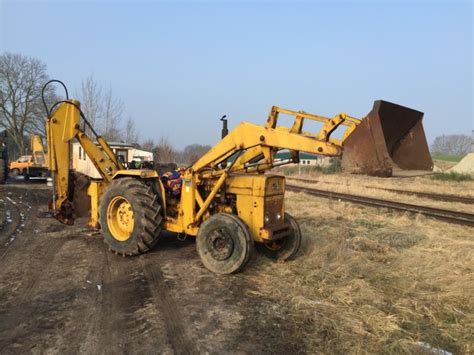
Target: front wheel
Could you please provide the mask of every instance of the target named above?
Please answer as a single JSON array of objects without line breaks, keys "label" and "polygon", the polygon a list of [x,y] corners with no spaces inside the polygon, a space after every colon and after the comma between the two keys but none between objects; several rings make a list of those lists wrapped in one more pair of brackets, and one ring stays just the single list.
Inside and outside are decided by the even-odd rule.
[{"label": "front wheel", "polygon": [[218,213],[213,215],[201,224],[196,240],[196,248],[202,262],[207,269],[218,274],[229,274],[239,272],[248,262],[254,246],[253,239],[247,226],[240,218],[234,215],[225,213]]},{"label": "front wheel", "polygon": [[14,177],[18,176],[20,173],[19,169],[17,168],[15,168],[10,171],[10,175]]},{"label": "front wheel", "polygon": [[278,240],[261,243],[256,243],[256,250],[272,259],[280,261],[284,261],[294,259],[299,250],[301,246],[302,234],[299,225],[295,219],[289,214],[285,212],[284,219],[290,223],[290,234],[283,238]]},{"label": "front wheel", "polygon": [[161,209],[157,195],[153,192],[152,188],[136,178],[121,178],[112,182],[106,190],[101,199],[99,209],[99,221],[104,239],[105,243],[109,246],[110,250],[117,254],[130,256],[144,253],[151,249],[157,242],[161,231],[161,222],[162,220]]}]

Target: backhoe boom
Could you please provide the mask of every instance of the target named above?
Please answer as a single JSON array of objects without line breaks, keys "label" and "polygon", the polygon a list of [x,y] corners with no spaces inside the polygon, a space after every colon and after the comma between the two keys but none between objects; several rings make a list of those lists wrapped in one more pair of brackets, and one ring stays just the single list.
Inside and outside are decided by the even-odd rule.
[{"label": "backhoe boom", "polygon": [[60,104],[47,120],[48,165],[53,175],[54,192],[53,193],[53,204],[52,208],[54,216],[63,223],[72,224],[73,220],[73,213],[72,202],[69,198],[70,186],[70,175],[71,171],[70,162],[70,144],[73,139],[77,139],[104,180],[110,182],[114,174],[123,168],[115,155],[106,142],[102,137],[97,136],[97,141],[101,148],[100,148],[92,141],[80,127],[80,122],[81,114],[79,101],[73,100],[66,100]]}]

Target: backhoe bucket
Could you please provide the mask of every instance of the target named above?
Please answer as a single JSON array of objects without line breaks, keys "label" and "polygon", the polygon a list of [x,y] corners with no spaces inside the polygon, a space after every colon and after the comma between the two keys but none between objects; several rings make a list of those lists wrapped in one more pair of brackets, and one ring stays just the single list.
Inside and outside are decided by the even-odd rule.
[{"label": "backhoe bucket", "polygon": [[422,124],[423,113],[418,111],[382,100],[374,101],[373,109],[360,123],[357,127],[344,142],[344,149],[342,157],[342,166],[344,170],[349,172],[388,177],[393,176],[414,175],[432,172],[433,164]]}]

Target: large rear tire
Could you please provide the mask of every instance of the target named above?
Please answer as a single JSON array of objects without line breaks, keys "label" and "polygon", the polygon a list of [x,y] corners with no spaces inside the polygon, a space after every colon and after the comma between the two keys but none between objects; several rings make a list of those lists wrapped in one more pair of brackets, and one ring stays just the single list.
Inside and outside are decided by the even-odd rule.
[{"label": "large rear tire", "polygon": [[161,230],[162,214],[158,196],[153,192],[152,187],[137,179],[125,177],[112,182],[106,190],[101,199],[99,209],[99,221],[104,239],[105,243],[109,246],[110,250],[118,254],[131,256],[144,253],[152,249],[158,240]]},{"label": "large rear tire", "polygon": [[0,184],[4,184],[6,181],[7,176],[6,165],[6,161],[5,163],[4,159],[0,159]]},{"label": "large rear tire", "polygon": [[196,248],[202,262],[207,269],[218,274],[229,274],[238,272],[243,269],[248,262],[254,248],[253,239],[247,226],[240,218],[234,215],[225,213],[218,213],[213,215],[201,224],[196,240]]},{"label": "large rear tire", "polygon": [[285,261],[290,260],[295,258],[301,246],[302,236],[301,231],[299,225],[295,219],[289,214],[285,212],[285,221],[289,222],[291,227],[291,231],[289,235],[281,239],[274,241],[270,241],[263,243],[256,243],[256,247],[257,251],[272,259],[279,261]]}]

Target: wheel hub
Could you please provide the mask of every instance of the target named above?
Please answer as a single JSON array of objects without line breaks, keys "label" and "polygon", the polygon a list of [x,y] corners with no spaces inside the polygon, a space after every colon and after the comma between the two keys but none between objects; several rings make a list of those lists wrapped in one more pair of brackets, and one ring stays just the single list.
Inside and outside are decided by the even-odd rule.
[{"label": "wheel hub", "polygon": [[117,215],[118,221],[121,226],[122,227],[126,229],[133,217],[131,211],[131,205],[126,202],[122,202],[118,208],[118,212]]},{"label": "wheel hub", "polygon": [[209,235],[207,244],[207,248],[209,253],[215,260],[222,261],[227,259],[231,256],[234,249],[234,242],[230,234],[224,229],[220,228],[212,231]]},{"label": "wheel hub", "polygon": [[265,242],[263,243],[266,248],[272,251],[276,251],[280,250],[284,246],[286,241],[285,238],[281,239],[272,241]]},{"label": "wheel hub", "polygon": [[114,238],[120,241],[124,241],[129,239],[134,227],[134,216],[132,207],[128,200],[121,196],[117,196],[111,200],[108,208],[107,221],[110,231]]}]

